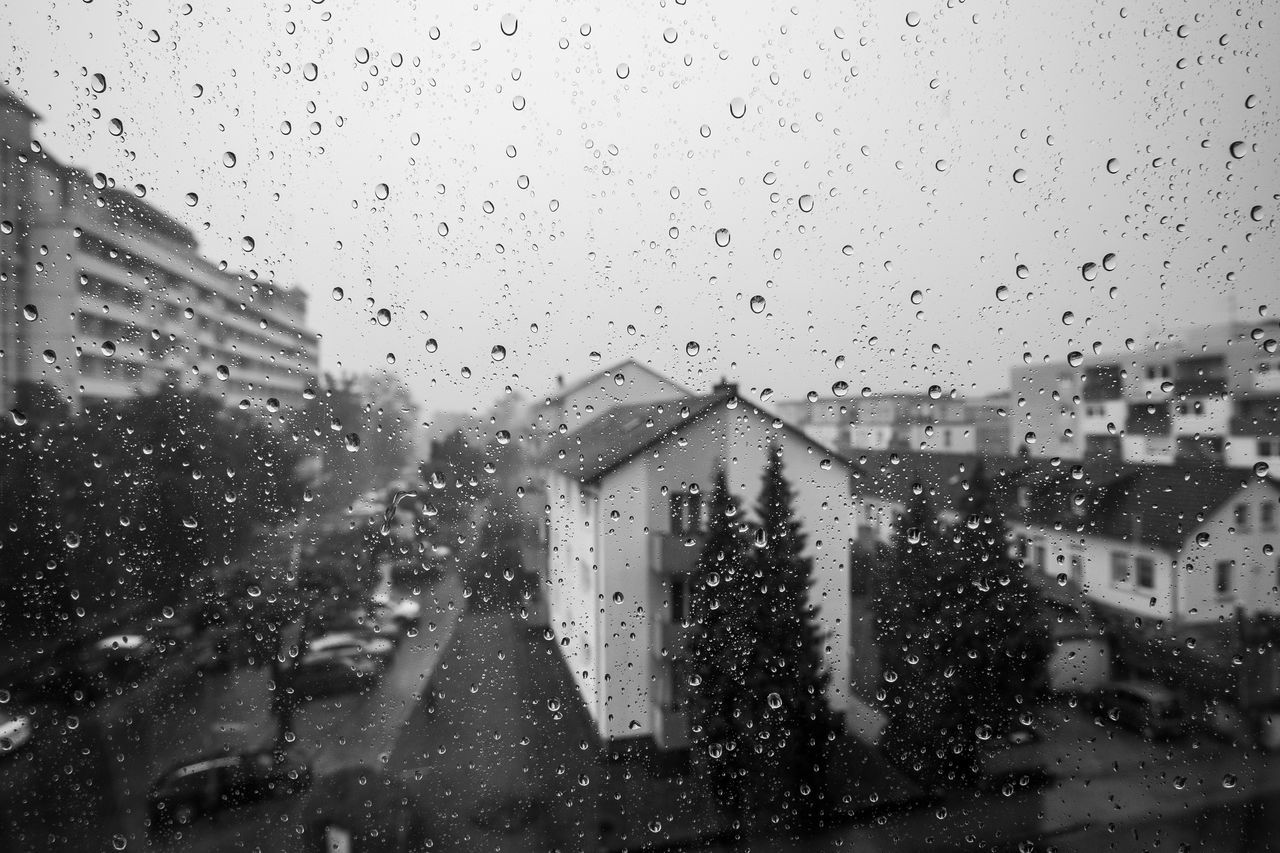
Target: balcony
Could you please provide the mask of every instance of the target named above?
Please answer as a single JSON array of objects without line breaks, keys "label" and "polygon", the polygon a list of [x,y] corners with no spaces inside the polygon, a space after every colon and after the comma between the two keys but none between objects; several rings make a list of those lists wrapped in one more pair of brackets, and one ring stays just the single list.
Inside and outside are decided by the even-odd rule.
[{"label": "balcony", "polygon": [[659,707],[654,715],[655,729],[654,734],[656,743],[660,748],[668,750],[688,748],[691,743],[690,725],[687,716],[684,712],[665,707]]},{"label": "balcony", "polygon": [[655,534],[650,537],[650,565],[653,572],[662,575],[688,574],[693,571],[702,552],[706,536],[700,532],[687,535],[665,534]]}]

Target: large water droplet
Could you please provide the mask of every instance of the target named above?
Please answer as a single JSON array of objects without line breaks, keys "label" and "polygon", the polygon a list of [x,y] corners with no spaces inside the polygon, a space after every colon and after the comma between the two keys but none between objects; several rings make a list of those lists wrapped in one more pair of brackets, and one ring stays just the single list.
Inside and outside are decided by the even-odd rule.
[{"label": "large water droplet", "polygon": [[627,79],[630,73],[629,65],[626,63],[619,63],[616,68],[616,73],[619,79]]},{"label": "large water droplet", "polygon": [[500,18],[500,31],[507,36],[513,36],[516,32],[518,28],[518,20],[515,14],[507,13]]},{"label": "large water droplet", "polygon": [[813,210],[814,200],[812,196],[808,194],[804,194],[799,197],[798,202],[798,206],[801,211],[807,213],[811,212]]},{"label": "large water droplet", "polygon": [[374,195],[379,200],[386,200],[389,196],[389,186],[385,183],[378,183],[374,189]]},{"label": "large water droplet", "polygon": [[729,230],[726,228],[719,228],[714,233],[714,238],[716,245],[722,248],[726,247],[729,245],[731,237]]},{"label": "large water droplet", "polygon": [[26,304],[23,309],[23,316],[28,321],[36,321],[39,317],[39,313],[37,307],[33,304]]},{"label": "large water droplet", "polygon": [[730,112],[732,117],[739,119],[744,117],[746,110],[746,103],[744,99],[740,97],[734,97],[730,102]]},{"label": "large water droplet", "polygon": [[391,314],[389,310],[385,308],[377,310],[376,316],[376,322],[382,326],[388,326],[391,321]]},{"label": "large water droplet", "polygon": [[758,314],[764,312],[766,305],[766,299],[761,295],[754,295],[751,299],[749,304],[751,311]]},{"label": "large water droplet", "polygon": [[700,345],[695,341],[690,340],[686,345],[686,352],[690,357],[697,356],[700,351]]},{"label": "large water droplet", "polygon": [[506,350],[504,346],[500,345],[494,345],[491,350],[491,357],[494,362],[499,362],[505,359],[506,355]]},{"label": "large water droplet", "polygon": [[1093,262],[1086,262],[1081,268],[1081,273],[1085,281],[1094,281],[1097,276],[1097,265]]},{"label": "large water droplet", "polygon": [[911,11],[907,13],[905,20],[907,25],[914,28],[919,25],[921,18],[918,12]]}]

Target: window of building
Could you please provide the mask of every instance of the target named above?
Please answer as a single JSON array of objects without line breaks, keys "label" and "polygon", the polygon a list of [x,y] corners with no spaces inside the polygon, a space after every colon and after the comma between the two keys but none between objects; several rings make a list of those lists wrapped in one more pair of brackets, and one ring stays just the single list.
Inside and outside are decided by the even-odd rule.
[{"label": "window of building", "polygon": [[705,506],[702,493],[679,492],[671,494],[671,529],[673,534],[680,535],[694,535],[705,531]]},{"label": "window of building", "polygon": [[1242,503],[1236,505],[1234,509],[1234,521],[1237,531],[1242,532],[1248,532],[1249,526],[1249,505]]},{"label": "window of building", "polygon": [[1277,530],[1277,505],[1268,501],[1260,505],[1260,511],[1259,516],[1261,529],[1268,532],[1272,532]]},{"label": "window of building", "polygon": [[1128,554],[1121,552],[1113,552],[1111,556],[1111,583],[1116,586],[1129,584],[1130,579],[1130,558]]},{"label": "window of building", "polygon": [[1233,586],[1234,582],[1233,572],[1234,560],[1220,560],[1215,565],[1215,591],[1219,597],[1230,597],[1234,592]]},{"label": "window of building", "polygon": [[1134,562],[1135,576],[1135,583],[1138,588],[1145,589],[1150,589],[1155,587],[1155,563],[1149,558],[1140,556],[1135,558]]},{"label": "window of building", "polygon": [[689,615],[688,577],[683,575],[670,577],[668,584],[669,603],[671,614],[671,621],[678,622],[688,621]]}]

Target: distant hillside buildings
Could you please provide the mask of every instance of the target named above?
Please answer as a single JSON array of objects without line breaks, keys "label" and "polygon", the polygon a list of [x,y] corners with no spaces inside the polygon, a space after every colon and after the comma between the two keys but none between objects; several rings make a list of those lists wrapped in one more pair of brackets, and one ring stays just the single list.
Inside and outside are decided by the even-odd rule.
[{"label": "distant hillside buildings", "polygon": [[303,290],[256,279],[252,273],[231,273],[199,256],[196,238],[189,230],[142,199],[115,187],[111,180],[59,162],[32,139],[36,113],[0,85],[0,280],[4,296],[0,303],[0,410],[21,406],[24,390],[44,383],[76,406],[152,391],[170,383],[224,397],[232,405],[244,400],[269,408],[298,406],[307,387],[317,384],[319,348],[317,336],[305,327],[307,295]]}]

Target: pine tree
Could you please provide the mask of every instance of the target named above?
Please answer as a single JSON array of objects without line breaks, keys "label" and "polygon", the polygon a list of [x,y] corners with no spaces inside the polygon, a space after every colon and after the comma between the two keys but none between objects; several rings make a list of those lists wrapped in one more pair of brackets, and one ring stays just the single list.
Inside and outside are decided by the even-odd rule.
[{"label": "pine tree", "polygon": [[755,799],[763,806],[783,807],[794,828],[810,827],[820,817],[828,799],[828,755],[838,727],[825,695],[831,674],[825,670],[823,650],[826,639],[817,622],[818,610],[809,602],[813,563],[804,553],[807,539],[793,513],[794,491],[784,475],[781,448],[773,444],[769,449],[761,492],[756,509],[759,525],[748,600],[757,636],[747,682],[752,703],[750,714],[756,728],[753,753]]},{"label": "pine tree", "polygon": [[742,793],[752,740],[751,719],[744,714],[747,709],[746,680],[751,653],[752,637],[743,593],[750,556],[750,543],[743,526],[741,509],[728,487],[724,470],[718,466],[709,498],[706,540],[690,580],[691,629],[686,658],[674,677],[685,677],[691,687],[689,709],[695,747],[694,762],[718,798],[733,813],[740,814],[744,805]]},{"label": "pine tree", "polygon": [[902,637],[902,667],[885,675],[891,722],[884,738],[886,749],[917,777],[940,786],[971,783],[982,770],[982,743],[1008,728],[1031,699],[1043,661],[1045,632],[1025,583],[1006,556],[1006,535],[1002,514],[980,461],[972,472],[958,522],[935,551],[923,536],[919,555],[901,551],[901,557],[928,568],[907,587],[901,609],[909,626]]}]

